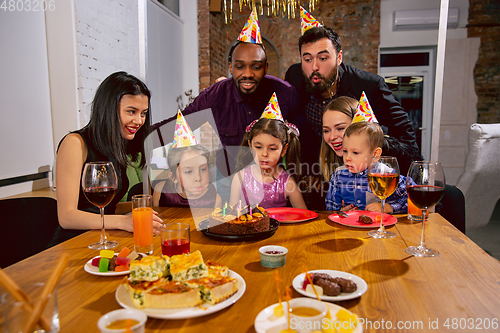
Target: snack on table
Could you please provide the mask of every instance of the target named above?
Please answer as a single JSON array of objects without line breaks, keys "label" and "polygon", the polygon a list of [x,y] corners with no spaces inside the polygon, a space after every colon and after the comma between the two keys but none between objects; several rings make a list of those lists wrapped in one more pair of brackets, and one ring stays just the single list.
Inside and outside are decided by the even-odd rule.
[{"label": "snack on table", "polygon": [[[270,227],[270,221],[269,214],[261,207],[254,205],[245,206],[239,212],[236,206],[223,209],[217,207],[210,216],[209,219],[209,232],[216,234],[229,235],[238,235],[251,234],[268,231]],[[250,215],[250,208],[252,213]]]},{"label": "snack on table", "polygon": [[135,281],[156,281],[161,277],[166,275],[166,271],[168,268],[168,257],[146,256],[140,260],[132,261],[130,264],[130,278]]},{"label": "snack on table", "polygon": [[[197,250],[189,254],[173,255],[175,256],[170,257],[170,273],[172,280],[177,281],[184,281],[199,278],[206,277],[208,274],[208,270],[203,260],[201,253]],[[167,256],[163,256],[167,258]]]},{"label": "snack on table", "polygon": [[373,222],[372,218],[368,217],[370,216],[364,215],[360,215],[358,221],[365,224],[372,224]]},{"label": "snack on table", "polygon": [[225,276],[214,276],[212,277],[208,277],[186,281],[187,285],[192,288],[197,288],[201,293],[201,299],[205,302],[213,305],[219,303],[224,300],[228,298],[238,291],[238,281],[232,278]]},{"label": "snack on table", "polygon": [[351,293],[357,291],[357,285],[351,280],[339,277],[333,277],[328,274],[324,273],[311,273],[313,276],[313,284],[322,287],[324,295],[329,296],[339,296],[342,292],[347,293]]},{"label": "snack on table", "polygon": [[[199,250],[189,254],[176,255],[171,257],[156,257],[152,256],[142,259],[143,264],[139,265],[135,264],[134,277],[132,277],[132,264],[130,277],[125,279],[123,284],[136,308],[178,308],[198,306],[203,303],[216,304],[230,297],[238,291],[238,280],[228,277],[228,268],[220,264],[210,261],[205,264]],[[163,275],[159,276],[154,273],[148,274],[138,274],[151,270],[150,267],[160,267],[164,264]],[[148,281],[144,279],[153,277],[157,279]],[[143,280],[137,279],[139,275],[143,277]]]},{"label": "snack on table", "polygon": [[189,287],[184,283],[177,281],[169,281],[165,277],[153,282],[147,281],[133,281],[129,279],[125,279],[125,286],[134,304],[138,308],[143,308],[147,307],[154,308],[163,308],[167,309],[176,308],[191,307],[200,305],[202,302],[199,289],[195,287]]}]

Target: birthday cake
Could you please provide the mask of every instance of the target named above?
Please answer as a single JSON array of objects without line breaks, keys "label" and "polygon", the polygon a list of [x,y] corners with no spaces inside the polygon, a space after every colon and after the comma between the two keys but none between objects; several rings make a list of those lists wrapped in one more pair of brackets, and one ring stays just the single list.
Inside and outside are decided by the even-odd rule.
[{"label": "birthday cake", "polygon": [[270,227],[270,221],[269,214],[261,207],[253,205],[244,207],[240,210],[236,207],[216,208],[210,216],[209,219],[209,232],[216,234],[227,235],[240,235],[251,234],[268,231]]}]

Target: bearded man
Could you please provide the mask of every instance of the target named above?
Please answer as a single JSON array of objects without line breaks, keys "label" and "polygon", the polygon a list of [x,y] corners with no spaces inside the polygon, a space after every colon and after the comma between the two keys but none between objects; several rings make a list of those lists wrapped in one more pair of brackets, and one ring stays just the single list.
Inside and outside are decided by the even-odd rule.
[{"label": "bearded man", "polygon": [[331,100],[341,96],[346,96],[359,100],[364,91],[375,114],[385,133],[408,145],[417,152],[418,148],[415,138],[415,134],[407,113],[395,98],[382,77],[347,65],[342,62],[341,38],[332,29],[322,26],[316,26],[305,31],[299,40],[299,50],[301,58],[301,63],[293,64],[287,71],[285,79],[295,87],[299,93],[301,101],[299,112],[307,117],[307,127],[301,130],[302,160],[305,165],[302,169],[302,174],[319,178],[318,165],[322,133],[322,113],[325,107]]},{"label": "bearded man", "polygon": [[[308,158],[311,162],[317,162],[322,132],[321,115],[324,108],[331,100],[340,96],[348,96],[358,100],[364,90],[372,108],[385,133],[396,138],[418,150],[413,129],[407,113],[395,98],[382,77],[347,65],[342,62],[341,40],[338,34],[329,28],[321,26],[308,29],[299,40],[299,50],[301,57],[301,63],[290,66],[284,79],[295,86],[301,98],[301,107],[306,116],[311,131],[316,143],[308,147],[315,148]],[[307,159],[303,156],[304,161]]]}]

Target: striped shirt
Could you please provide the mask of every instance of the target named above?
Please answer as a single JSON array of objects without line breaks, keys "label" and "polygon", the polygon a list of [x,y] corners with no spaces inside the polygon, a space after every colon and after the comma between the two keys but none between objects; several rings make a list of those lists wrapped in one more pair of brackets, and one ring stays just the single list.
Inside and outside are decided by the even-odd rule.
[{"label": "striped shirt", "polygon": [[[339,211],[342,207],[342,201],[346,207],[352,204],[359,210],[364,210],[367,204],[373,202],[372,200],[376,198],[369,187],[367,177],[367,169],[354,175],[344,166],[337,168],[330,181],[330,187],[325,200],[327,210],[334,210]],[[394,193],[386,199],[386,203],[391,205],[393,209],[393,213],[403,213],[407,212],[407,201],[406,180],[406,176],[400,176],[398,185]]]}]

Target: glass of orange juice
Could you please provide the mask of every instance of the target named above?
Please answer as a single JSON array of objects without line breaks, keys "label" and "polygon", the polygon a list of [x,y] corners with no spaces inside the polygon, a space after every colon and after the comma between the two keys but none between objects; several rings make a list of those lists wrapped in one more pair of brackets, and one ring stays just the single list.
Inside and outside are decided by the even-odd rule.
[{"label": "glass of orange juice", "polygon": [[[413,221],[422,221],[422,210],[416,207],[410,199],[408,195],[408,218]],[[426,216],[429,212],[429,211],[428,209],[426,212]]]},{"label": "glass of orange juice", "polygon": [[139,253],[144,253],[149,255],[153,253],[153,220],[152,197],[151,195],[134,195],[132,199],[133,233],[134,237],[134,250]]}]

